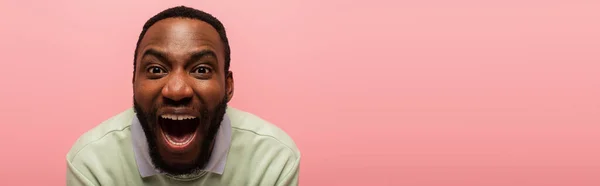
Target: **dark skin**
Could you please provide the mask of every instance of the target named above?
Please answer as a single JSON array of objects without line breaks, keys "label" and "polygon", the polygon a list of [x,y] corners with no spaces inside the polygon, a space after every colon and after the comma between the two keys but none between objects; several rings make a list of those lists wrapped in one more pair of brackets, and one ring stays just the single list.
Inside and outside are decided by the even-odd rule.
[{"label": "dark skin", "polygon": [[[154,138],[158,154],[164,163],[171,166],[197,164],[198,159],[207,159],[197,157],[211,154],[202,151],[210,151],[210,147],[203,150],[202,145],[206,140],[209,120],[214,119],[219,106],[225,103],[233,97],[234,84],[232,72],[224,70],[224,47],[216,30],[209,24],[200,20],[184,18],[167,18],[156,23],[149,28],[142,40],[137,51],[138,57],[133,82],[135,104],[141,111],[151,117],[144,119],[147,128],[153,129],[147,138]],[[161,135],[160,128],[155,117],[163,114],[185,114],[207,119],[201,119],[197,133],[191,144],[183,148],[173,148],[167,144]]]}]

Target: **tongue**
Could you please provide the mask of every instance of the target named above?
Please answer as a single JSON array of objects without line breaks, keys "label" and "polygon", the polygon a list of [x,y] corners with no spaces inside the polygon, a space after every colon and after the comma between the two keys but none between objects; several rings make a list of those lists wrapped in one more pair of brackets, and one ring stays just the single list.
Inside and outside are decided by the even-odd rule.
[{"label": "tongue", "polygon": [[169,138],[171,140],[178,143],[184,142],[191,138],[196,130],[196,128],[198,125],[196,120],[176,120],[178,121],[168,119],[164,119],[162,123],[162,127],[165,133]]}]

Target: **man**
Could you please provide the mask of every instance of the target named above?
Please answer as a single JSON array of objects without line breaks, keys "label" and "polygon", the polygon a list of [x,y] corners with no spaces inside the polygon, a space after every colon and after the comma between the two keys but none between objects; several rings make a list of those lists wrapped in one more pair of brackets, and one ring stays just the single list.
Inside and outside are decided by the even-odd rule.
[{"label": "man", "polygon": [[133,79],[134,107],[127,110],[107,120],[81,136],[67,154],[67,185],[98,185],[115,186],[156,185],[220,185],[243,186],[255,185],[266,186],[276,185],[280,186],[297,185],[300,159],[300,153],[292,139],[284,131],[252,114],[226,106],[233,96],[234,88],[233,72],[229,71],[230,63],[230,50],[225,30],[220,21],[209,14],[195,9],[179,6],[162,11],[147,21],[139,37],[134,56],[134,72]]}]

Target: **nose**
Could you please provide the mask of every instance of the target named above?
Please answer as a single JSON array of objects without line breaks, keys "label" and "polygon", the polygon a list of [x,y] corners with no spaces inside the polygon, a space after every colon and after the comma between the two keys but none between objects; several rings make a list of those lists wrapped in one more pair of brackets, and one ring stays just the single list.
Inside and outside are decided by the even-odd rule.
[{"label": "nose", "polygon": [[182,77],[185,75],[173,74],[172,74],[166,85],[163,87],[162,92],[163,97],[167,98],[173,101],[181,101],[185,99],[191,98],[193,95],[193,91],[191,86],[185,81],[185,77]]}]

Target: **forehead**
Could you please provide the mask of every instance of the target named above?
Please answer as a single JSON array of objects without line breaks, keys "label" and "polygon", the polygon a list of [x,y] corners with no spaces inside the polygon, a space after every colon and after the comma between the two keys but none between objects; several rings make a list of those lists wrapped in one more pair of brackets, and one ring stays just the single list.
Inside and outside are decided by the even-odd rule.
[{"label": "forehead", "polygon": [[139,54],[149,48],[157,48],[171,54],[186,53],[191,50],[210,49],[218,54],[222,54],[223,48],[219,35],[216,29],[206,22],[200,20],[188,18],[168,18],[157,22],[148,29],[141,41],[137,52]]}]

